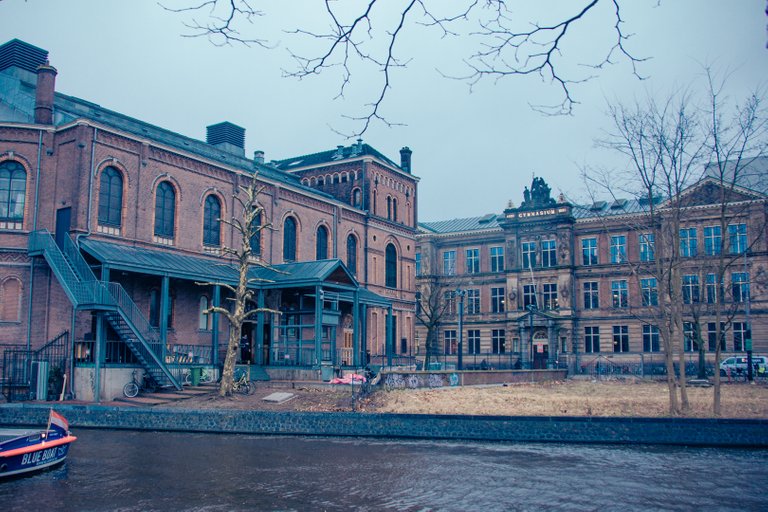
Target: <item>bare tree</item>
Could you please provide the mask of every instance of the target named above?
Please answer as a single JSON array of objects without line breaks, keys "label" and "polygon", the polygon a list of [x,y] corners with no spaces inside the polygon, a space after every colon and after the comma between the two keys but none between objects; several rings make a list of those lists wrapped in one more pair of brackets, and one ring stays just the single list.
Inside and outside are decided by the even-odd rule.
[{"label": "bare tree", "polygon": [[[417,313],[416,317],[419,323],[425,327],[426,331],[424,368],[428,369],[432,356],[439,354],[439,327],[445,317],[452,312],[452,293],[449,289],[431,269],[433,258],[429,257],[422,260],[422,271],[418,278],[416,291],[417,303]],[[422,252],[423,257],[426,252]]]},{"label": "bare tree", "polygon": [[234,210],[231,220],[220,219],[221,222],[232,227],[239,237],[240,248],[222,247],[223,254],[232,258],[237,265],[238,275],[238,282],[236,286],[219,282],[198,283],[204,285],[219,285],[230,292],[231,308],[216,306],[209,308],[205,313],[216,313],[226,317],[230,325],[227,348],[219,390],[220,397],[232,395],[234,372],[243,324],[258,314],[266,312],[277,313],[276,311],[266,308],[248,308],[253,292],[251,286],[259,280],[249,278],[250,269],[253,265],[269,268],[262,260],[255,260],[253,256],[252,239],[263,230],[271,228],[270,224],[265,221],[264,208],[258,198],[265,187],[257,183],[257,177],[255,173],[249,185],[240,187],[233,197],[240,208],[239,212]]},{"label": "bare tree", "polygon": [[[317,30],[276,21],[288,34],[299,38],[289,41],[290,46],[306,38],[312,43],[308,52],[290,50],[297,66],[284,74],[301,79],[337,70],[340,76],[339,96],[343,96],[350,85],[353,73],[368,73],[379,80],[361,114],[348,117],[357,122],[358,129],[349,137],[362,135],[374,122],[392,124],[383,114],[384,104],[395,77],[394,71],[407,65],[410,58],[400,41],[419,30],[426,30],[434,38],[463,37],[476,41],[474,49],[462,58],[467,72],[451,77],[467,81],[470,87],[485,79],[497,80],[519,76],[537,76],[556,87],[560,99],[552,104],[530,105],[535,109],[548,114],[571,114],[576,104],[574,85],[593,79],[602,67],[619,62],[628,62],[637,78],[641,78],[637,65],[646,59],[637,57],[626,45],[631,34],[626,33],[621,10],[622,0],[579,0],[556,12],[545,6],[538,15],[544,20],[522,18],[511,4],[503,0],[463,0],[448,6],[439,0],[370,0],[355,3],[324,0],[324,29]],[[256,8],[257,0],[202,0],[179,8],[163,7],[168,10],[193,17],[186,24],[189,37],[207,37],[217,44],[241,44],[268,47],[273,45],[264,37],[247,37],[241,32],[244,26],[258,33],[266,28],[254,26],[254,20],[264,16],[264,11]],[[579,37],[575,30],[603,14],[610,25],[596,54],[585,56],[585,62],[571,62],[574,66],[566,65],[575,57],[567,51],[578,45]],[[528,6],[537,7],[536,2],[528,2]]]}]

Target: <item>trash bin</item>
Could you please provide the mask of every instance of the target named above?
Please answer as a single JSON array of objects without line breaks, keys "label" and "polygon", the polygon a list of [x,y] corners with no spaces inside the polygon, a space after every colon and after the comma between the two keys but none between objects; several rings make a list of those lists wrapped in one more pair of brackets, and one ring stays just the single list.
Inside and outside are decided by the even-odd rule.
[{"label": "trash bin", "polygon": [[333,367],[330,362],[322,362],[321,365],[321,378],[323,382],[328,382],[332,379],[333,375]]},{"label": "trash bin", "polygon": [[202,373],[202,367],[192,367],[191,370],[191,383],[194,387],[199,385]]}]

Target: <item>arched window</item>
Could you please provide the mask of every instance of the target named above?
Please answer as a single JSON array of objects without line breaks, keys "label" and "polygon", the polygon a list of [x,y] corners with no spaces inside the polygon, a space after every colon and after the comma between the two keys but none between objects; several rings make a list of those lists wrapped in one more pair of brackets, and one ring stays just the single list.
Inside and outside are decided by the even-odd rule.
[{"label": "arched window", "polygon": [[357,208],[361,208],[362,206],[362,193],[359,187],[352,190],[352,205]]},{"label": "arched window", "polygon": [[262,214],[260,211],[254,219],[252,223],[252,227],[253,231],[250,239],[251,253],[252,256],[261,256],[261,229],[258,228],[262,225]]},{"label": "arched window", "polygon": [[316,245],[316,259],[319,260],[328,259],[328,231],[326,227],[321,225],[317,228]]},{"label": "arched window", "polygon": [[385,253],[385,283],[386,287],[397,288],[397,252],[394,245],[390,243],[387,245]]},{"label": "arched window", "polygon": [[388,196],[387,199],[387,219],[392,219],[392,200],[391,196]]},{"label": "arched window", "polygon": [[355,276],[357,272],[357,240],[354,235],[350,234],[347,238],[347,245],[346,249],[347,253],[347,261],[346,263],[349,270]]},{"label": "arched window", "polygon": [[397,199],[393,197],[392,202],[392,218],[393,222],[398,220],[398,216]]},{"label": "arched window", "polygon": [[10,277],[0,284],[0,321],[7,322],[18,322],[21,309],[21,282],[16,278]]},{"label": "arched window", "polygon": [[284,223],[283,232],[283,258],[284,262],[292,262],[296,260],[297,248],[296,240],[297,232],[297,227],[296,220],[292,217],[287,217]]},{"label": "arched window", "polygon": [[159,237],[167,238],[171,239],[174,238],[175,212],[175,193],[173,188],[169,182],[165,181],[159,184],[156,193],[155,216],[154,234]]},{"label": "arched window", "polygon": [[115,167],[109,166],[102,171],[100,181],[98,219],[99,225],[105,226],[118,227],[122,226],[121,225],[123,182],[122,175]]},{"label": "arched window", "polygon": [[26,185],[26,172],[20,163],[13,161],[6,161],[0,164],[0,228],[9,229],[22,229],[25,203]]},{"label": "arched window", "polygon": [[221,241],[221,231],[220,227],[221,207],[219,199],[213,195],[208,195],[205,200],[204,207],[203,245],[219,247]]},{"label": "arched window", "polygon": [[200,297],[199,306],[199,330],[210,330],[210,313],[205,312],[209,307],[209,302],[207,297],[204,295]]}]

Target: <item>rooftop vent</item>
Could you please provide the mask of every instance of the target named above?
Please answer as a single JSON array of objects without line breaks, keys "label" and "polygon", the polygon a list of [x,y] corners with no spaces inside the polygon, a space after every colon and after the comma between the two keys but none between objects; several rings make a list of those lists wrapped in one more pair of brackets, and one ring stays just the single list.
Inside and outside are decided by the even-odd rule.
[{"label": "rooftop vent", "polygon": [[592,205],[590,209],[593,211],[597,211],[601,210],[605,207],[607,203],[604,201],[597,201],[592,204]]},{"label": "rooftop vent", "polygon": [[35,73],[38,67],[45,64],[48,58],[48,51],[39,48],[18,39],[14,39],[0,46],[0,71],[12,67],[17,67],[30,72]]},{"label": "rooftop vent", "polygon": [[217,124],[208,126],[206,139],[207,143],[223,150],[236,154],[240,156],[244,156],[244,151],[245,129],[229,122],[223,122]]},{"label": "rooftop vent", "polygon": [[485,224],[490,222],[492,221],[496,218],[496,214],[488,214],[480,218],[478,222],[481,224]]},{"label": "rooftop vent", "polygon": [[625,207],[627,203],[627,199],[616,199],[612,205],[611,204],[611,209],[621,209]]},{"label": "rooftop vent", "polygon": [[334,160],[344,159],[344,146],[342,145],[338,145],[335,153],[330,157]]}]

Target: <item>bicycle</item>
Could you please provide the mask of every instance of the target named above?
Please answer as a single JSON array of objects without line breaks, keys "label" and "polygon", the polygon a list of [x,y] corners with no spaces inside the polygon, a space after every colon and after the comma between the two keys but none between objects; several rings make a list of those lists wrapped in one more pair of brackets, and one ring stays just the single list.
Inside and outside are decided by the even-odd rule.
[{"label": "bicycle", "polygon": [[153,393],[156,389],[154,382],[149,375],[145,375],[141,381],[137,380],[138,369],[134,369],[132,373],[132,380],[123,386],[123,394],[128,398],[133,398],[137,396],[141,390],[142,393]]},{"label": "bicycle", "polygon": [[232,392],[248,395],[252,394],[255,390],[255,388],[250,382],[246,373],[241,371],[239,378],[234,379],[232,386]]},{"label": "bicycle", "polygon": [[[201,368],[201,374],[199,380],[199,384],[205,384],[209,383],[213,381],[213,372],[205,368]],[[191,369],[186,368],[182,370],[183,380],[183,385],[192,385],[192,373]]]}]

